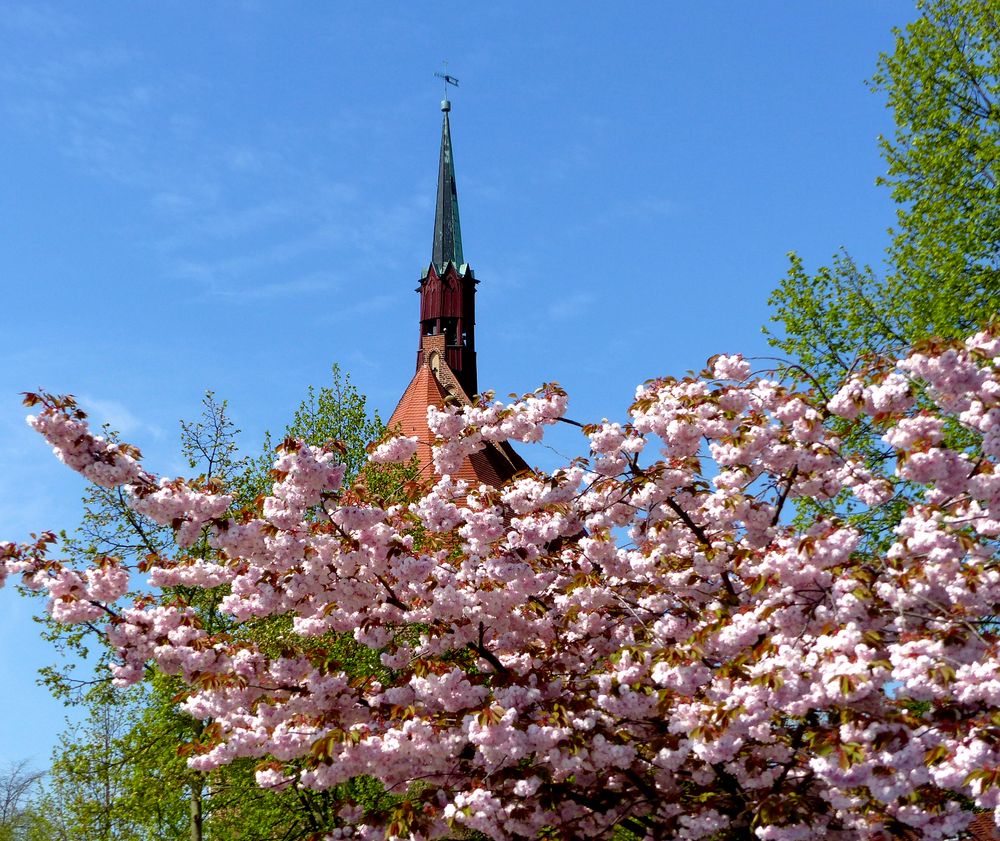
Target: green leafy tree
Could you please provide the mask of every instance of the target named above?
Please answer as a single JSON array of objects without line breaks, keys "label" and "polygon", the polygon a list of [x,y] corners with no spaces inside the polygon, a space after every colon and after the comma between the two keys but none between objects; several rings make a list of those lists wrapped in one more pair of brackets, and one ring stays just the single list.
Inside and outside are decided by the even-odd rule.
[{"label": "green leafy tree", "polygon": [[[284,437],[297,439],[312,445],[319,445],[329,442],[338,442],[342,461],[346,466],[345,480],[347,485],[365,470],[367,459],[366,447],[386,435],[386,428],[377,411],[370,414],[365,395],[361,394],[351,382],[350,375],[334,363],[331,373],[331,385],[318,389],[309,385],[306,398],[295,411],[292,420],[284,430]],[[249,462],[244,475],[250,489],[259,492],[268,490],[275,446],[270,433],[266,433],[261,455]]]},{"label": "green leafy tree", "polygon": [[[392,802],[376,784],[361,780],[327,792],[260,790],[255,781],[256,762],[241,761],[207,774],[190,770],[186,760],[212,725],[194,720],[178,708],[183,696],[178,680],[151,669],[140,685],[122,693],[109,685],[106,666],[109,653],[103,646],[90,650],[96,639],[91,628],[68,629],[47,621],[43,631],[50,641],[71,656],[42,675],[54,693],[86,709],[85,723],[68,729],[57,748],[40,811],[49,814],[49,827],[57,836],[83,841],[148,841],[165,839],[265,841],[311,837],[331,824],[331,816],[348,798],[372,809],[388,809]],[[387,432],[377,413],[369,414],[365,397],[351,384],[349,376],[334,365],[331,385],[310,390],[282,435],[315,444],[336,441],[347,470],[347,485],[360,482],[368,493],[391,495],[416,477],[416,467],[369,467],[365,448]],[[259,457],[241,458],[237,444],[238,430],[228,416],[226,404],[208,393],[199,420],[181,423],[182,452],[199,484],[220,483],[236,491],[236,507],[247,505],[270,488],[274,448],[272,436],[267,434]],[[148,555],[160,555],[172,541],[170,531],[132,512],[119,491],[92,487],[85,496],[83,525],[66,543],[69,553],[84,561],[110,554],[139,566]],[[372,653],[346,636],[316,642],[361,678],[382,668]],[[203,591],[175,586],[164,595],[195,606],[206,628],[226,630],[217,608],[225,590]],[[279,617],[256,623],[250,629],[258,643],[280,650],[291,623]],[[213,559],[214,551],[204,536],[187,553],[194,558]],[[76,663],[87,663],[90,675],[78,677]]]},{"label": "green leafy tree", "polygon": [[896,123],[894,137],[880,139],[889,170],[882,182],[890,186],[898,208],[898,229],[889,253],[897,270],[890,286],[893,298],[903,300],[915,335],[956,335],[969,332],[986,315],[995,314],[1000,296],[1000,194],[1000,3],[995,0],[925,0],[917,5],[922,14],[902,31],[897,30],[894,52],[881,56],[872,87],[885,94]]},{"label": "green leafy tree", "polygon": [[32,769],[26,761],[19,761],[8,765],[0,770],[0,841],[41,841],[45,827],[40,815],[33,807],[32,800],[43,774]]},{"label": "green leafy tree", "polygon": [[[148,823],[162,830],[165,822],[161,814],[146,814],[135,807],[145,791],[150,791],[155,779],[138,791],[129,791],[129,763],[141,764],[143,773],[149,773],[151,765],[146,755],[133,756],[123,750],[123,740],[138,718],[143,687],[116,694],[105,686],[97,686],[88,693],[84,718],[64,731],[55,750],[44,790],[36,805],[37,811],[46,815],[49,831],[52,837],[87,841],[134,841],[146,837],[143,830]],[[164,831],[161,837],[172,837]]]},{"label": "green leafy tree", "polygon": [[[765,330],[772,345],[791,361],[788,366],[806,372],[829,399],[838,384],[879,356],[894,356],[933,337],[960,338],[997,317],[1000,306],[1000,194],[996,182],[1000,151],[1000,0],[919,0],[916,20],[896,32],[894,50],[880,56],[870,87],[884,96],[896,122],[894,134],[880,139],[888,173],[879,182],[889,187],[897,205],[897,226],[887,244],[885,278],[870,267],[858,265],[846,250],[839,251],[828,266],[809,272],[800,257],[792,253],[790,269],[770,298],[776,328]],[[842,517],[861,530],[872,551],[886,542],[909,503],[904,485],[898,485],[895,501],[874,511],[858,511],[845,494],[825,504],[801,499],[796,507],[801,521],[819,514]],[[873,468],[892,455],[868,422],[852,425],[830,418],[826,421],[842,435],[842,448]],[[953,425],[948,443],[961,448],[963,435]]]},{"label": "green leafy tree", "polygon": [[884,95],[896,122],[894,135],[880,139],[889,173],[879,181],[889,186],[898,205],[896,229],[887,250],[889,271],[883,280],[869,267],[858,266],[845,250],[813,275],[794,254],[790,270],[770,299],[779,328],[771,333],[771,343],[799,363],[826,387],[876,353],[893,353],[930,336],[960,337],[996,316],[1000,305],[1000,191],[997,184],[1000,147],[1000,1],[996,0],[920,0],[918,19],[896,32],[895,50],[880,57],[871,87]]}]

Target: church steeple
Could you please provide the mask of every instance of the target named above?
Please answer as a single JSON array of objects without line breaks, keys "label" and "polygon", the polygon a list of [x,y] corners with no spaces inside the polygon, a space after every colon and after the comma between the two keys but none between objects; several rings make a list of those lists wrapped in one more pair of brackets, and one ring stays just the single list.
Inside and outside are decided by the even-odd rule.
[{"label": "church steeple", "polygon": [[[443,119],[432,259],[423,272],[418,289],[420,297],[419,335],[415,374],[392,414],[387,425],[417,440],[417,455],[423,475],[433,476],[431,441],[435,440],[427,421],[428,406],[442,408],[450,402],[468,405],[478,391],[475,343],[475,296],[477,281],[472,270],[464,261],[458,211],[454,164],[449,120],[450,102],[442,102]],[[499,487],[528,466],[507,442],[487,444],[484,449],[465,458],[455,476],[475,488],[483,484]],[[457,80],[445,74],[436,74],[448,84],[457,85]]]},{"label": "church steeple", "polygon": [[475,294],[477,281],[472,270],[465,262],[462,244],[449,116],[452,104],[446,99],[440,105],[444,114],[441,139],[432,258],[420,281],[420,339],[417,352],[417,369],[427,360],[430,346],[468,397],[478,392],[475,344]]},{"label": "church steeple", "polygon": [[449,260],[460,268],[464,263],[453,153],[451,139],[449,115],[451,104],[446,98],[442,103],[441,108],[444,114],[442,132],[432,255],[432,262],[439,272],[443,272]]}]

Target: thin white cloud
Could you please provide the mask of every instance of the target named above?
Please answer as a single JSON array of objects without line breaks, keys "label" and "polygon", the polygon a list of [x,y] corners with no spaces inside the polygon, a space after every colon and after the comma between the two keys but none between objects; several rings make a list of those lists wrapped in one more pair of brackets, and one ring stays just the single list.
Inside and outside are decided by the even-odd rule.
[{"label": "thin white cloud", "polygon": [[[13,88],[7,94],[13,96],[41,96],[65,93],[72,89],[78,89],[84,81],[95,81],[92,76],[113,72],[118,73],[138,57],[136,51],[115,47],[101,49],[85,48],[65,52],[57,59],[19,59],[11,56],[0,62],[0,78]],[[76,104],[86,104],[85,99]]]},{"label": "thin white cloud", "polygon": [[293,279],[240,288],[217,289],[215,293],[238,302],[255,303],[267,300],[275,300],[319,293],[329,293],[342,285],[341,278],[331,273],[316,273]]},{"label": "thin white cloud", "polygon": [[106,424],[112,429],[126,436],[142,432],[146,432],[157,438],[163,437],[163,430],[155,424],[148,423],[140,418],[120,401],[98,398],[88,395],[80,395],[77,402],[88,414],[93,428],[98,428]]},{"label": "thin white cloud", "polygon": [[639,225],[659,222],[663,219],[680,216],[683,207],[672,199],[665,196],[646,195],[618,201],[602,208],[586,218],[579,217],[576,223],[563,229],[567,235],[575,237],[591,237],[597,232],[623,225]]},{"label": "thin white cloud", "polygon": [[284,239],[262,248],[214,258],[173,257],[168,259],[167,273],[175,277],[200,282],[208,293],[227,297],[247,295],[251,288],[249,281],[264,272],[274,274],[273,268],[292,261],[301,256],[319,250],[328,249],[342,243],[351,232],[332,225],[322,225],[294,238]]},{"label": "thin white cloud", "polygon": [[225,212],[216,212],[199,217],[193,223],[189,234],[197,234],[198,238],[208,237],[218,239],[232,239],[247,235],[294,216],[299,212],[300,208],[295,202],[289,199],[273,199],[268,201]]},{"label": "thin white cloud", "polygon": [[594,294],[586,292],[576,292],[559,298],[550,303],[547,309],[548,314],[551,319],[557,321],[566,321],[577,317],[591,307],[596,299]]},{"label": "thin white cloud", "polygon": [[62,10],[58,10],[47,4],[39,2],[29,3],[7,3],[0,7],[0,28],[26,36],[40,37],[48,39],[61,38],[78,30],[79,24],[76,18]]},{"label": "thin white cloud", "polygon": [[348,316],[353,316],[383,311],[400,303],[400,296],[397,294],[379,294],[357,301],[349,306],[344,308],[339,311],[342,315]]},{"label": "thin white cloud", "polygon": [[[30,49],[0,62],[0,80],[9,80],[8,115],[15,115],[22,130],[54,139],[78,170],[145,195],[151,212],[163,216],[157,229],[170,232],[144,243],[158,261],[163,280],[188,281],[186,294],[216,296],[232,301],[261,301],[346,289],[339,273],[305,274],[306,257],[320,252],[328,265],[356,266],[363,259],[385,270],[400,260],[396,243],[426,217],[429,196],[423,189],[389,207],[355,185],[329,177],[324,163],[312,154],[317,138],[299,137],[285,126],[267,126],[249,142],[221,138],[210,122],[199,118],[197,107],[209,82],[196,78],[150,78],[142,55],[109,42],[102,48],[64,49],[56,60],[34,61]],[[331,132],[340,135],[361,124],[368,139],[398,132],[399,120],[386,115],[384,105],[343,111],[332,121]],[[389,303],[370,298],[353,303],[366,290],[354,287],[345,303],[349,312],[364,313],[384,309]],[[404,101],[395,105],[395,112],[412,107]],[[276,196],[272,185],[282,184]]]}]

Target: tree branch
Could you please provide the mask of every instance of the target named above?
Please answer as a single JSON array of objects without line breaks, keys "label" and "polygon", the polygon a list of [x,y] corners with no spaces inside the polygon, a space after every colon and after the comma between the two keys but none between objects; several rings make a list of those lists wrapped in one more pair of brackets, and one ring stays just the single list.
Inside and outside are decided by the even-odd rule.
[{"label": "tree branch", "polygon": [[489,663],[497,674],[501,676],[506,677],[510,675],[509,669],[491,652],[485,646],[485,628],[484,623],[480,620],[478,643],[468,643],[468,647],[475,651]]}]

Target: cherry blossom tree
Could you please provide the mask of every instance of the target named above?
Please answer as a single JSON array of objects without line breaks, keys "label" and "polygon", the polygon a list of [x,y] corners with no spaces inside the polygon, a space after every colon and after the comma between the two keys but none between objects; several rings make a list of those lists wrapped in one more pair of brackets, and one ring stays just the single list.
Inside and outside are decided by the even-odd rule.
[{"label": "cherry blossom tree", "polygon": [[[134,510],[174,530],[176,551],[150,554],[137,570],[110,556],[80,570],[54,558],[54,534],[0,547],[0,574],[48,592],[51,615],[60,622],[101,624],[115,653],[117,683],[131,685],[151,662],[189,687],[182,707],[204,725],[187,761],[198,770],[256,757],[259,785],[325,790],[362,777],[376,778],[395,799],[377,814],[347,804],[321,838],[440,838],[477,832],[492,838],[874,839],[955,837],[977,808],[1000,808],[1000,664],[995,616],[1000,599],[1000,337],[985,331],[961,343],[927,342],[901,360],[875,359],[826,402],[805,385],[754,374],[742,356],[715,356],[700,378],[650,380],[638,388],[626,421],[583,425],[590,453],[551,473],[529,472],[500,488],[468,486],[452,477],[466,456],[494,442],[538,442],[549,425],[566,421],[567,396],[554,384],[506,405],[485,397],[477,405],[429,411],[437,479],[406,501],[382,506],[364,487],[346,488],[335,451],[287,440],[279,449],[271,493],[240,509],[220,482],[157,478],[142,465],[137,449],[93,434],[72,398],[30,393],[31,422],[65,463],[98,485],[123,488]],[[788,516],[798,499],[837,499],[847,492],[855,506],[899,509],[890,546],[873,546],[834,508],[803,527]],[[878,428],[893,457],[868,465],[842,450],[830,417]],[[219,607],[231,620],[225,632],[210,633],[184,599],[156,599],[155,589],[226,587]],[[367,678],[347,674],[329,642],[346,633],[380,655],[381,668]],[[260,643],[253,623],[278,617],[291,626],[278,648]],[[407,460],[415,442],[395,438],[372,450],[375,463]],[[151,595],[125,603],[136,574]],[[209,561],[189,549],[206,538],[216,551]]]}]

